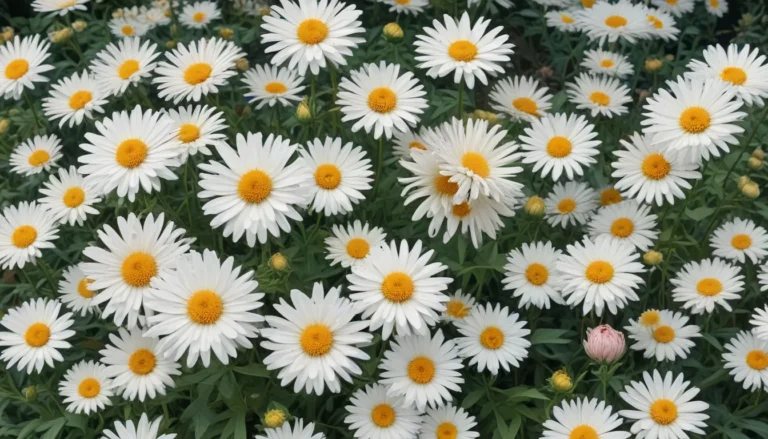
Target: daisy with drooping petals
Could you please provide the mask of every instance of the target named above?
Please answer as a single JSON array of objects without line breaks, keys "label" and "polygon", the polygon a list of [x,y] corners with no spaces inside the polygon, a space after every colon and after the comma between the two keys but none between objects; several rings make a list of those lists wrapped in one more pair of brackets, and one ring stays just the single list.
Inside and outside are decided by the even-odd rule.
[{"label": "daisy with drooping petals", "polygon": [[221,262],[214,251],[206,250],[201,254],[194,251],[177,258],[176,269],[162,272],[152,282],[152,288],[146,297],[146,307],[156,313],[148,318],[149,330],[144,333],[144,337],[161,337],[155,349],[176,362],[187,352],[186,365],[191,368],[200,360],[205,367],[209,366],[212,352],[225,365],[229,363],[229,357],[236,358],[238,346],[251,350],[254,346],[248,339],[257,337],[257,325],[265,319],[255,311],[263,305],[261,301],[265,294],[255,292],[258,285],[251,270],[241,275],[241,267],[235,267],[233,256]]},{"label": "daisy with drooping petals", "polygon": [[563,32],[576,32],[580,31],[579,25],[576,20],[579,11],[575,9],[566,9],[564,10],[553,10],[546,12],[545,16],[548,27],[553,27]]},{"label": "daisy with drooping petals", "polygon": [[588,50],[584,53],[584,57],[581,66],[596,74],[603,74],[609,76],[620,78],[625,78],[633,73],[633,67],[627,57],[617,53],[598,49],[596,50]]},{"label": "daisy with drooping petals", "polygon": [[612,43],[621,39],[633,44],[639,39],[645,38],[650,34],[651,23],[647,20],[645,10],[646,6],[642,4],[634,4],[628,0],[620,0],[614,4],[603,0],[597,2],[590,8],[581,10],[575,17],[577,26],[583,30],[592,41],[597,40],[601,46],[606,42]]},{"label": "daisy with drooping petals", "polygon": [[68,122],[69,127],[81,124],[85,117],[92,119],[99,113],[104,113],[103,106],[107,104],[106,93],[101,86],[97,84],[95,77],[85,70],[79,75],[75,73],[70,77],[63,78],[51,87],[50,96],[44,99],[42,105],[44,114],[52,121],[60,118],[59,127],[63,127]]},{"label": "daisy with drooping petals", "polygon": [[[406,197],[404,201],[406,206],[412,202],[424,198],[411,216],[412,221],[417,221],[426,216],[431,218],[435,215],[444,215],[452,210],[454,197],[459,189],[459,185],[449,180],[451,177],[441,174],[441,168],[436,155],[427,151],[415,151],[411,155],[410,160],[401,159],[399,164],[413,175],[399,178],[399,182],[405,186],[400,196]],[[433,136],[438,140],[441,136]]]},{"label": "daisy with drooping petals", "polygon": [[602,141],[596,139],[598,135],[594,125],[590,124],[584,116],[560,114],[549,114],[537,120],[532,121],[531,126],[524,129],[525,135],[520,135],[521,149],[527,152],[523,156],[522,163],[534,163],[533,172],[541,171],[542,177],[546,177],[551,171],[552,179],[557,181],[563,173],[570,181],[577,175],[583,175],[583,167],[587,167],[596,162],[595,156],[599,154],[598,148]]},{"label": "daisy with drooping petals", "polygon": [[[389,12],[411,14],[415,16],[423,12],[425,8],[432,6],[428,0],[378,0],[389,6]],[[471,0],[470,0],[468,6],[471,4]]]},{"label": "daisy with drooping petals", "polygon": [[393,156],[400,159],[406,159],[410,157],[413,152],[427,151],[431,149],[426,138],[431,129],[422,126],[418,131],[409,129],[403,132],[398,132],[394,133],[394,143],[392,151]]},{"label": "daisy with drooping petals", "polygon": [[708,13],[717,17],[723,17],[728,11],[729,5],[727,0],[705,0],[705,6]]},{"label": "daisy with drooping petals", "polygon": [[90,0],[35,0],[32,4],[33,9],[37,12],[42,13],[50,12],[62,16],[66,15],[68,12],[77,10],[84,11],[88,10],[85,4]]},{"label": "daisy with drooping petals", "polygon": [[54,219],[63,224],[67,223],[72,226],[76,224],[83,225],[88,215],[98,215],[98,210],[92,206],[101,201],[96,190],[90,181],[86,181],[84,177],[78,173],[76,167],[72,166],[67,170],[59,168],[58,177],[52,174],[39,192],[44,196],[37,201],[52,214]]},{"label": "daisy with drooping petals", "polygon": [[266,105],[273,107],[278,103],[284,106],[290,106],[295,102],[299,102],[303,98],[299,95],[306,87],[302,83],[305,79],[295,71],[285,68],[265,64],[263,65],[257,65],[244,73],[242,81],[245,85],[247,91],[244,96],[252,103],[257,102],[256,109],[260,109]]},{"label": "daisy with drooping petals", "polygon": [[150,110],[143,112],[141,107],[137,105],[132,111],[114,112],[111,117],[95,123],[97,133],[85,133],[85,140],[89,143],[81,143],[80,146],[86,153],[78,157],[78,162],[82,164],[77,170],[93,183],[96,189],[105,195],[116,189],[118,197],[127,197],[129,201],[134,201],[140,189],[148,193],[161,190],[161,179],[174,180],[179,178],[169,169],[180,165],[178,158],[181,153],[181,143],[173,126],[173,121],[163,113]]},{"label": "daisy with drooping petals", "polygon": [[513,297],[520,297],[519,308],[527,309],[532,305],[538,308],[550,309],[550,300],[558,304],[564,303],[559,291],[559,273],[556,267],[557,261],[562,252],[554,248],[550,241],[527,244],[523,243],[520,249],[513,249],[507,257],[507,263],[504,267],[505,277],[502,281],[505,290],[514,290]]},{"label": "daisy with drooping petals", "polygon": [[164,7],[152,7],[145,10],[142,16],[142,20],[150,26],[150,29],[160,26],[164,26],[170,24],[172,20],[167,11],[169,10],[169,5]]},{"label": "daisy with drooping petals", "polygon": [[130,420],[124,424],[116,420],[114,425],[115,433],[108,429],[103,431],[104,436],[99,439],[174,439],[178,436],[175,433],[158,435],[159,428],[162,421],[162,416],[155,419],[151,423],[146,413],[142,413],[139,421],[136,425]]},{"label": "daisy with drooping petals", "polygon": [[674,361],[678,358],[686,359],[695,343],[691,338],[701,337],[700,328],[696,325],[686,325],[689,318],[681,313],[665,310],[657,311],[658,317],[654,323],[650,324],[652,320],[649,316],[644,314],[637,322],[630,320],[630,325],[623,328],[629,333],[629,338],[636,341],[629,347],[636,351],[643,351],[643,358],[654,358],[658,361]]},{"label": "daisy with drooping petals", "polygon": [[449,296],[449,300],[446,304],[446,309],[442,315],[441,320],[455,323],[464,319],[470,315],[475,306],[475,301],[474,297],[468,294],[464,294],[461,289],[457,289],[453,295]]},{"label": "daisy with drooping petals", "polygon": [[329,391],[336,393],[341,392],[341,380],[352,383],[352,376],[362,374],[362,369],[355,363],[355,359],[365,361],[370,359],[369,355],[359,349],[360,345],[370,344],[374,336],[364,331],[370,324],[366,321],[353,321],[357,312],[353,303],[340,295],[341,287],[330,288],[326,295],[321,282],[315,282],[311,297],[296,289],[290,292],[291,305],[281,298],[274,308],[281,316],[266,316],[268,327],[260,329],[261,346],[273,352],[263,360],[267,370],[279,369],[278,377],[285,388],[294,380],[293,391],[297,393],[303,390],[308,393],[321,395],[327,385]]},{"label": "daisy with drooping petals", "polygon": [[123,38],[142,37],[148,32],[150,28],[148,24],[135,18],[123,17],[117,17],[110,20],[108,24],[113,35],[119,38]]},{"label": "daisy with drooping petals", "polygon": [[42,172],[43,170],[48,171],[63,157],[61,140],[54,134],[42,136],[36,136],[27,140],[16,147],[10,155],[9,162],[12,167],[11,171],[27,176],[33,175]]},{"label": "daisy with drooping petals", "polygon": [[64,270],[61,281],[58,286],[59,298],[66,307],[75,313],[78,313],[84,317],[90,312],[99,313],[99,309],[93,301],[94,291],[90,289],[89,285],[92,281],[85,276],[79,265],[73,265]]},{"label": "daisy with drooping petals", "polygon": [[398,335],[403,336],[413,333],[422,335],[429,334],[429,327],[434,325],[439,319],[438,312],[444,311],[448,297],[444,292],[453,279],[446,277],[432,277],[448,267],[438,262],[428,263],[435,251],[430,250],[422,255],[422,244],[419,240],[410,250],[407,241],[402,240],[398,250],[397,241],[371,249],[367,258],[352,266],[352,273],[347,275],[350,290],[354,292],[349,298],[363,309],[362,319],[370,319],[370,330],[374,331],[381,327],[383,339],[388,339],[395,327]]},{"label": "daisy with drooping petals", "polygon": [[685,264],[671,281],[674,286],[672,298],[676,302],[683,302],[683,309],[690,309],[692,314],[712,313],[718,304],[728,311],[733,311],[728,300],[739,300],[744,289],[744,276],[740,274],[740,268],[730,264],[718,258],[705,259],[700,262],[690,262]]},{"label": "daisy with drooping petals", "polygon": [[465,383],[460,371],[464,368],[453,340],[445,340],[442,330],[438,330],[433,337],[428,333],[424,335],[398,336],[384,353],[384,357],[379,365],[381,372],[381,384],[388,386],[387,393],[394,396],[404,396],[405,405],[414,405],[420,411],[424,411],[428,404],[432,408],[440,407],[453,400],[450,391],[461,391],[460,385]]},{"label": "daisy with drooping petals", "polygon": [[35,265],[37,258],[42,258],[42,250],[55,248],[53,241],[58,238],[58,226],[55,222],[53,215],[43,206],[33,201],[32,203],[22,202],[15,206],[9,206],[5,208],[0,216],[0,267],[9,270],[17,267],[21,269],[28,263]]},{"label": "daisy with drooping petals", "polygon": [[29,36],[22,38],[17,35],[14,39],[0,46],[0,93],[7,99],[20,100],[25,88],[34,89],[34,83],[41,83],[49,80],[41,74],[54,69],[54,65],[43,64],[50,55],[48,51],[50,43],[40,38],[40,35]]},{"label": "daisy with drooping petals", "polygon": [[604,207],[620,203],[625,200],[624,199],[621,194],[613,185],[609,185],[600,190],[598,196],[599,207]]},{"label": "daisy with drooping petals", "polygon": [[600,208],[590,221],[590,236],[594,239],[601,235],[608,236],[613,239],[630,243],[640,251],[646,251],[653,245],[653,241],[659,236],[659,231],[655,229],[657,225],[657,215],[651,213],[651,207],[647,205],[640,205],[636,200],[628,200],[623,202]]},{"label": "daisy with drooping petals", "polygon": [[725,223],[715,230],[710,240],[714,255],[742,263],[743,264],[747,257],[751,260],[753,264],[758,264],[768,253],[768,234],[764,228],[756,225],[752,220],[736,218],[733,220]]},{"label": "daisy with drooping petals", "polygon": [[445,221],[447,229],[443,235],[443,243],[447,243],[459,230],[462,235],[468,235],[473,246],[477,249],[482,245],[484,234],[495,241],[498,231],[504,227],[503,217],[510,217],[515,215],[514,206],[517,200],[513,199],[500,202],[485,196],[481,196],[474,200],[452,205],[451,210],[434,212],[428,231],[430,237],[436,236]]},{"label": "daisy with drooping petals", "polygon": [[613,407],[596,398],[590,399],[584,398],[569,401],[565,400],[553,409],[552,418],[543,423],[544,429],[542,439],[626,439],[630,437],[630,433],[615,430],[625,421],[617,413],[613,413]]},{"label": "daisy with drooping petals", "polygon": [[420,429],[422,422],[420,413],[410,405],[404,402],[404,397],[389,394],[386,386],[379,384],[368,384],[363,388],[356,391],[350,398],[350,405],[344,407],[349,414],[344,420],[345,424],[350,424],[348,428],[354,432],[354,437],[362,439],[372,438],[383,439],[392,439],[415,438]]},{"label": "daisy with drooping petals", "polygon": [[680,17],[693,11],[695,3],[695,0],[651,0],[652,5],[659,9],[661,11],[669,13],[676,17]]},{"label": "daisy with drooping petals", "polygon": [[625,104],[633,101],[629,95],[629,89],[617,79],[604,76],[596,76],[587,73],[583,73],[576,78],[574,83],[567,83],[568,93],[571,103],[575,104],[577,109],[585,109],[590,111],[593,118],[599,114],[611,118],[615,115],[620,115],[629,112]]},{"label": "daisy with drooping petals", "polygon": [[290,233],[291,227],[289,220],[300,221],[304,220],[296,208],[307,203],[307,190],[312,178],[311,172],[298,160],[288,163],[297,149],[297,145],[292,145],[289,139],[271,134],[264,138],[261,133],[249,133],[245,136],[238,133],[236,139],[236,150],[224,143],[217,144],[216,149],[224,162],[214,161],[198,165],[201,171],[199,184],[204,189],[198,194],[201,199],[211,199],[202,207],[205,215],[215,215],[210,224],[214,229],[224,225],[223,234],[225,238],[231,236],[236,243],[245,234],[247,246],[253,247],[257,240],[262,244],[266,242],[268,235],[279,237],[282,231]]},{"label": "daisy with drooping petals", "polygon": [[595,198],[595,192],[587,183],[570,181],[563,183],[558,183],[553,187],[553,191],[547,197],[545,201],[547,222],[551,225],[565,228],[571,225],[578,225],[585,224],[592,214],[597,205]]},{"label": "daisy with drooping petals", "polygon": [[228,128],[225,121],[223,112],[217,112],[217,107],[204,105],[193,106],[181,107],[168,110],[168,115],[173,121],[173,127],[181,144],[182,151],[180,157],[181,163],[185,163],[190,155],[195,155],[199,152],[205,155],[211,155],[211,151],[207,146],[214,146],[220,143],[226,142],[227,136],[223,131]]},{"label": "daisy with drooping petals", "polygon": [[498,73],[505,73],[501,64],[509,61],[514,45],[508,42],[509,36],[501,33],[504,29],[500,26],[486,32],[491,21],[480,17],[474,25],[470,24],[470,15],[465,11],[458,21],[447,14],[443,16],[444,24],[436,19],[432,22],[432,27],[424,27],[425,34],[417,35],[415,45],[416,61],[420,62],[419,68],[427,69],[427,75],[433,78],[442,77],[452,73],[456,84],[465,81],[469,89],[474,88],[476,77],[483,85],[488,85],[488,75],[494,76]]},{"label": "daisy with drooping petals", "polygon": [[226,85],[229,78],[236,75],[235,61],[245,55],[243,51],[231,42],[216,37],[208,39],[203,38],[185,45],[180,43],[174,50],[165,54],[167,60],[159,63],[153,83],[158,85],[158,96],[176,104],[183,100],[198,102],[204,96],[218,93],[220,87]]},{"label": "daisy with drooping petals", "polygon": [[510,115],[512,119],[529,122],[536,120],[548,113],[552,105],[550,101],[553,97],[547,87],[540,86],[538,80],[523,76],[510,78],[505,78],[498,82],[491,91],[489,96],[493,102],[491,107],[496,110]]},{"label": "daisy with drooping petals", "polygon": [[288,69],[292,71],[298,66],[298,73],[303,76],[308,69],[315,75],[319,74],[321,68],[326,68],[328,61],[335,66],[346,66],[345,57],[352,56],[352,50],[366,40],[353,35],[366,32],[358,19],[363,14],[355,5],[343,3],[336,0],[325,1],[311,0],[302,1],[297,4],[287,0],[280,0],[280,6],[275,5],[271,6],[271,14],[263,17],[261,40],[263,44],[269,44],[265,52],[270,53],[276,52],[270,63],[278,66],[288,61]]},{"label": "daisy with drooping petals", "polygon": [[114,313],[114,323],[122,327],[124,320],[128,329],[136,326],[142,313],[145,297],[150,292],[150,282],[157,276],[175,267],[176,260],[189,249],[195,238],[182,238],[186,230],[174,227],[174,222],[164,223],[164,213],[155,217],[150,213],[142,224],[135,214],[130,213],[127,219],[123,217],[117,217],[117,231],[107,224],[98,232],[98,236],[106,249],[94,246],[87,247],[82,253],[92,261],[81,263],[82,270],[92,282],[88,285],[90,289],[99,291],[94,300],[95,304],[107,303],[104,313],[104,318]]},{"label": "daisy with drooping petals", "polygon": [[71,413],[88,415],[104,409],[112,404],[110,397],[114,395],[112,382],[106,373],[106,367],[99,362],[82,360],[67,371],[59,385],[59,394],[64,398],[62,402],[68,404],[66,410]]},{"label": "daisy with drooping petals", "polygon": [[715,78],[726,82],[736,89],[738,98],[748,105],[764,105],[764,98],[768,98],[768,66],[765,55],[761,55],[759,49],[751,50],[750,45],[744,45],[740,50],[738,45],[732,43],[725,50],[720,44],[708,47],[702,52],[703,60],[692,60],[687,66],[691,71],[685,74],[688,78],[703,80],[710,78]]},{"label": "daisy with drooping petals", "polygon": [[156,51],[158,45],[147,41],[142,42],[138,37],[120,39],[117,43],[110,43],[104,49],[97,53],[90,67],[94,78],[107,94],[121,96],[129,86],[138,84],[142,79],[150,78],[157,65],[154,61],[161,53]]},{"label": "daisy with drooping petals", "polygon": [[189,4],[185,4],[181,13],[179,16],[179,21],[186,27],[194,29],[204,29],[213,21],[219,19],[221,16],[221,12],[215,2],[209,1],[200,1]]},{"label": "daisy with drooping petals", "polygon": [[646,8],[647,19],[651,25],[649,29],[649,38],[659,38],[665,41],[677,40],[680,31],[676,26],[676,20],[671,14],[654,8]]},{"label": "daisy with drooping petals", "polygon": [[709,407],[708,403],[692,400],[699,393],[700,389],[695,387],[690,387],[690,382],[685,381],[682,373],[675,378],[670,370],[663,378],[658,370],[653,370],[653,377],[647,372],[643,372],[643,382],[632,381],[620,394],[621,398],[628,404],[632,406],[633,410],[623,410],[618,413],[622,416],[635,421],[632,425],[630,431],[638,438],[650,438],[652,434],[657,438],[680,439],[689,439],[688,432],[704,435],[702,428],[706,427],[705,421],[710,417],[704,413]]},{"label": "daisy with drooping petals", "polygon": [[619,309],[623,309],[630,300],[640,300],[635,291],[646,282],[638,275],[644,272],[644,266],[637,260],[639,255],[631,244],[615,240],[605,236],[601,236],[592,241],[586,237],[582,242],[567,246],[567,253],[560,256],[556,267],[560,272],[562,294],[567,304],[572,306],[583,303],[583,315],[588,314],[593,308],[597,316],[601,316],[604,308],[608,308],[609,312],[615,315]]},{"label": "daisy with drooping petals", "polygon": [[738,383],[743,381],[743,388],[753,392],[763,389],[768,389],[768,341],[762,339],[756,338],[752,332],[740,331],[737,335],[730,340],[724,347],[727,352],[723,353],[722,357],[725,363],[724,368],[729,370],[729,374],[734,376],[734,380]]},{"label": "daisy with drooping petals", "polygon": [[324,240],[328,251],[326,258],[331,261],[330,265],[332,266],[340,263],[345,268],[358,263],[367,257],[372,248],[378,247],[383,244],[387,234],[379,227],[370,227],[368,223],[361,223],[359,219],[352,223],[347,224],[346,228],[338,225],[332,225],[332,235]]},{"label": "daisy with drooping petals", "polygon": [[475,417],[471,415],[462,408],[453,406],[449,403],[442,407],[428,409],[424,417],[419,439],[471,439],[478,438],[481,434],[472,430],[477,424]]},{"label": "daisy with drooping petals", "polygon": [[308,423],[305,427],[303,419],[297,418],[292,428],[289,422],[284,422],[281,427],[273,428],[268,428],[264,430],[265,435],[257,435],[253,437],[256,439],[324,439],[327,437],[322,433],[314,433],[314,423]]}]

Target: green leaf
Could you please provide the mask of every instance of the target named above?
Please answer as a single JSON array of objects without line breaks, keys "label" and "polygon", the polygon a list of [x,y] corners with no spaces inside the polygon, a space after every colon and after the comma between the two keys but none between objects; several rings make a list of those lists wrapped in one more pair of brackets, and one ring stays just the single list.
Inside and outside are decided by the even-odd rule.
[{"label": "green leaf", "polygon": [[551,399],[537,390],[537,389],[529,387],[515,387],[504,391],[510,400],[515,399],[535,399],[547,401]]},{"label": "green leaf", "polygon": [[685,210],[686,216],[696,221],[700,221],[708,217],[714,213],[716,209],[709,207],[700,207],[692,210],[688,209]]},{"label": "green leaf", "polygon": [[240,374],[257,377],[270,378],[270,373],[263,364],[248,364],[250,365],[239,367],[234,367],[233,370]]},{"label": "green leaf", "polygon": [[572,331],[563,329],[551,329],[543,328],[534,330],[530,338],[531,345],[544,344],[567,344],[571,341],[563,336]]},{"label": "green leaf", "polygon": [[466,396],[462,402],[461,407],[465,409],[468,409],[475,405],[485,394],[485,389],[481,388],[475,390],[471,392]]}]

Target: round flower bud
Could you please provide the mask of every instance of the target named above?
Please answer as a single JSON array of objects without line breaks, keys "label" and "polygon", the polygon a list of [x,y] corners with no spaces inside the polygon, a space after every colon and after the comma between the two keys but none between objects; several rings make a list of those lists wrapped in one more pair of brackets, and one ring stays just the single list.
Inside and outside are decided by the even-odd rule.
[{"label": "round flower bud", "polygon": [[643,262],[648,265],[653,266],[660,265],[663,261],[663,254],[655,250],[651,249],[646,252],[643,256]]},{"label": "round flower bud", "polygon": [[233,38],[234,34],[234,31],[230,28],[222,28],[220,29],[219,30],[219,34],[221,38],[229,40]]},{"label": "round flower bud", "polygon": [[397,42],[402,40],[404,36],[404,32],[398,23],[393,22],[384,26],[383,30],[383,34],[385,38],[389,41]]},{"label": "round flower bud", "polygon": [[572,380],[565,369],[560,369],[553,374],[551,378],[551,383],[554,389],[560,392],[567,392],[571,390],[573,386]]},{"label": "round flower bud", "polygon": [[602,325],[587,330],[587,339],[583,343],[587,355],[596,362],[609,364],[615,362],[623,356],[626,347],[623,333],[614,329],[608,325]]},{"label": "round flower bud", "polygon": [[524,206],[524,212],[532,216],[539,217],[545,213],[546,207],[544,200],[540,197],[535,195],[529,198],[526,202]]},{"label": "round flower bud", "polygon": [[269,264],[272,269],[276,271],[281,271],[285,270],[288,266],[288,261],[286,257],[282,254],[278,252],[274,254],[270,257]]},{"label": "round flower bud", "polygon": [[249,66],[249,61],[245,58],[240,58],[235,61],[236,68],[240,71],[244,71],[248,70]]},{"label": "round flower bud", "polygon": [[748,167],[754,170],[760,169],[763,165],[763,160],[759,158],[753,156],[749,158],[747,163]]},{"label": "round flower bud", "polygon": [[749,177],[744,175],[745,176],[741,176],[738,181],[737,184],[739,190],[742,190],[745,185],[752,182],[752,181]]},{"label": "round flower bud", "polygon": [[5,118],[1,119],[0,120],[0,134],[4,134],[9,130],[10,126],[11,123],[9,119]]},{"label": "round flower bud", "polygon": [[661,59],[655,58],[648,58],[645,62],[645,67],[647,71],[652,72],[658,71],[663,65],[663,61]]},{"label": "round flower bud", "polygon": [[165,43],[166,48],[171,49],[175,48],[177,44],[177,42],[173,40],[170,40]]},{"label": "round flower bud", "polygon": [[745,185],[741,190],[742,194],[746,197],[752,199],[757,198],[760,194],[760,190],[758,185],[754,182],[750,182]]},{"label": "round flower bud", "polygon": [[49,34],[49,38],[52,43],[57,44],[63,43],[69,40],[73,34],[73,30],[70,28],[64,28],[58,31],[54,31]]},{"label": "round flower bud", "polygon": [[85,21],[81,20],[76,21],[72,23],[72,27],[77,33],[81,32],[87,28],[87,24]]},{"label": "round flower bud", "polygon": [[266,428],[277,428],[281,426],[286,420],[286,414],[282,410],[276,409],[272,409],[267,412],[264,416],[264,420]]},{"label": "round flower bud", "polygon": [[751,156],[757,158],[761,160],[764,160],[765,158],[765,154],[763,150],[759,147],[758,147],[752,152]]},{"label": "round flower bud", "polygon": [[36,387],[33,385],[27,387],[23,389],[24,396],[27,402],[33,402],[37,400],[37,397],[38,393]]},{"label": "round flower bud", "polygon": [[311,110],[307,104],[306,101],[302,101],[297,107],[296,116],[299,121],[305,122],[311,120],[312,118]]}]

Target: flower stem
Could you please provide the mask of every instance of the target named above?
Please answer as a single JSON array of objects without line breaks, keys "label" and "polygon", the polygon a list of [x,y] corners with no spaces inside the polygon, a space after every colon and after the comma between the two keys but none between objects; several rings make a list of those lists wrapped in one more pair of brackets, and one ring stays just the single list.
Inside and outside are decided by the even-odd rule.
[{"label": "flower stem", "polygon": [[459,84],[458,96],[457,111],[457,116],[459,119],[463,119],[463,103],[464,87],[464,83],[463,78],[462,80]]},{"label": "flower stem", "polygon": [[376,172],[374,185],[372,193],[372,198],[376,198],[377,189],[381,178],[383,161],[383,136],[379,138],[378,153],[377,170]]},{"label": "flower stem", "polygon": [[32,112],[34,117],[35,127],[35,134],[37,134],[41,124],[38,117],[37,112],[33,103],[32,102],[26,89],[25,88],[24,93],[25,99],[30,108]]}]

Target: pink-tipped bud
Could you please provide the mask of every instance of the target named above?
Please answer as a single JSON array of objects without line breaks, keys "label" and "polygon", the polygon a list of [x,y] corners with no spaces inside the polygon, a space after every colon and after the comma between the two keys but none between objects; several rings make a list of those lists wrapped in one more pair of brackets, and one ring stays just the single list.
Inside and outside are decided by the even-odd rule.
[{"label": "pink-tipped bud", "polygon": [[622,332],[614,330],[610,325],[601,325],[587,330],[587,339],[583,343],[587,355],[595,361],[601,363],[613,363],[622,357],[625,351],[625,340]]}]

